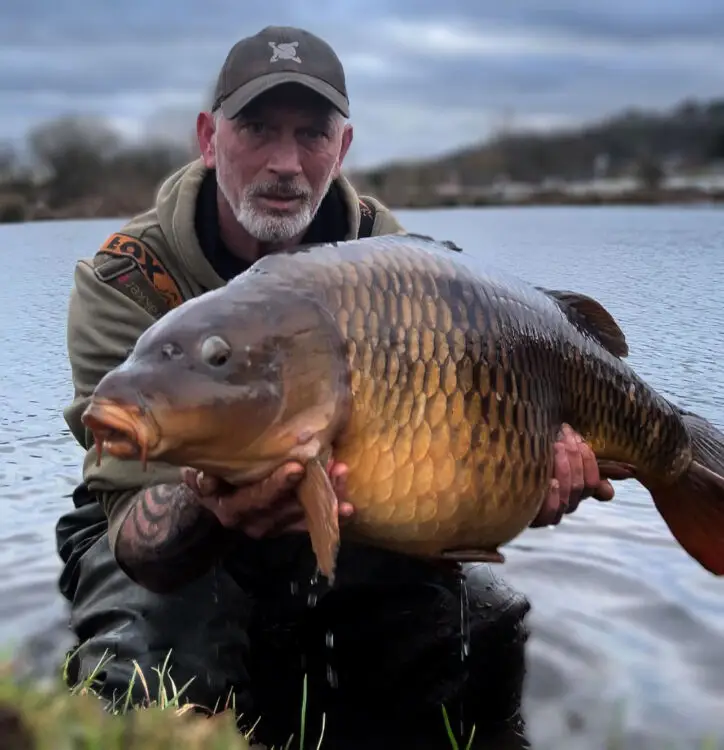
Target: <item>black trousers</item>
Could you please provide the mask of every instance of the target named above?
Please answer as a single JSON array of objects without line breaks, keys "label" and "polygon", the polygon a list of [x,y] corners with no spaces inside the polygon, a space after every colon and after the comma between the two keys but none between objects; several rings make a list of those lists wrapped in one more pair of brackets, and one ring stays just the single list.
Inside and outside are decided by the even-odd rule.
[{"label": "black trousers", "polygon": [[[61,592],[71,603],[71,627],[80,645],[69,676],[74,683],[92,673],[105,654],[112,657],[100,675],[100,691],[109,701],[126,693],[136,659],[154,694],[160,680],[153,668],[161,666],[171,649],[170,676],[178,688],[194,677],[185,699],[208,707],[225,706],[232,696],[243,727],[258,721],[254,735],[259,742],[283,747],[291,734],[298,737],[304,675],[307,679],[307,737],[318,738],[323,712],[326,720],[324,747],[450,748],[441,707],[445,705],[452,728],[466,741],[474,723],[478,747],[526,747],[519,710],[525,661],[527,599],[504,584],[487,564],[463,565],[463,576],[384,551],[347,544],[341,547],[337,579],[333,591],[314,580],[314,560],[306,534],[265,541],[242,540],[238,556],[220,562],[204,576],[170,595],[157,595],[132,582],[117,566],[108,546],[106,517],[81,484],[74,494],[75,508],[57,523],[57,546],[64,566],[59,582]],[[145,694],[136,679],[134,698],[141,702]]]}]

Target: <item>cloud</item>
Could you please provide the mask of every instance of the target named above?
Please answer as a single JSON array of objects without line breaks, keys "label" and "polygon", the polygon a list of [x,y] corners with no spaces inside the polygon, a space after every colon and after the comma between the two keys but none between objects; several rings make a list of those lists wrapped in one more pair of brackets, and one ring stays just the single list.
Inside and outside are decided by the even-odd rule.
[{"label": "cloud", "polygon": [[0,138],[22,138],[31,126],[49,118],[72,112],[105,116],[131,134],[161,127],[176,138],[192,134],[196,111],[208,101],[216,74],[230,46],[239,38],[270,24],[302,26],[324,37],[335,47],[346,68],[356,135],[350,158],[356,166],[441,152],[485,138],[503,121],[522,126],[546,127],[597,118],[630,106],[668,107],[687,97],[715,97],[724,90],[724,4],[719,0],[561,0],[553,5],[530,0],[495,3],[485,0],[366,0],[328,0],[314,4],[301,0],[268,0],[240,5],[237,0],[137,0],[113,4],[76,0],[6,0],[0,13]]},{"label": "cloud", "polygon": [[[399,0],[391,6],[399,18],[432,20],[453,19],[485,25],[498,24],[521,29],[559,31],[583,38],[630,40],[673,39],[710,37],[719,40],[724,30],[724,6],[717,0],[696,0],[692,3],[686,3],[681,0],[608,0],[559,0],[554,3],[542,3],[537,0],[512,0],[506,3],[493,3],[486,0],[448,0],[442,5],[432,0]],[[385,7],[383,0],[378,0],[380,8]]]}]

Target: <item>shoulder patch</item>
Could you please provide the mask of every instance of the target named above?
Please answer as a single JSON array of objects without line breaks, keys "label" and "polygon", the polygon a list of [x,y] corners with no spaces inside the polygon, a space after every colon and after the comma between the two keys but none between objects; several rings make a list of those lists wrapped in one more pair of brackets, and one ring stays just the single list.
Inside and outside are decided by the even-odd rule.
[{"label": "shoulder patch", "polygon": [[360,209],[360,222],[358,232],[358,238],[365,238],[371,236],[374,225],[376,214],[376,208],[373,203],[366,201],[363,197],[358,198]]},{"label": "shoulder patch", "polygon": [[183,302],[183,297],[177,284],[173,278],[151,250],[147,243],[135,237],[121,233],[112,233],[99,249],[96,254],[104,254],[134,261],[138,269],[154,289],[164,300],[168,308],[176,307]]},{"label": "shoulder patch", "polygon": [[359,201],[361,213],[370,216],[374,215],[372,208],[372,204],[364,200],[365,199],[360,196]]}]

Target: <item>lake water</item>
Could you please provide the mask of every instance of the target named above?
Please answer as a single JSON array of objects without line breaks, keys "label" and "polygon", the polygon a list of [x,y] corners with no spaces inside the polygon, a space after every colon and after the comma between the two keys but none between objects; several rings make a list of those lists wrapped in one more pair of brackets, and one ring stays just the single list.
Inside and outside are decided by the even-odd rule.
[{"label": "lake water", "polygon": [[[531,740],[547,740],[555,747],[603,747],[599,739],[621,703],[624,712],[618,720],[640,748],[653,737],[689,738],[724,733],[724,582],[707,574],[674,543],[645,491],[634,482],[617,485],[617,501],[606,505],[590,500],[556,529],[531,529],[508,548],[505,579],[531,599],[529,665],[525,702]],[[724,211],[708,208],[656,208],[448,210],[399,213],[407,228],[454,241],[537,284],[581,290],[600,299],[620,322],[630,342],[630,361],[650,383],[672,399],[724,425]],[[65,314],[75,258],[90,254],[120,222],[103,221],[0,226],[0,303],[0,486],[3,508],[0,530],[0,644],[21,645],[31,638],[37,655],[54,658],[65,647],[64,609],[54,587],[58,568],[54,545],[54,523],[70,503],[68,495],[79,478],[81,455],[62,420],[61,409],[72,396],[65,352]],[[583,720],[587,743],[570,727]]]}]

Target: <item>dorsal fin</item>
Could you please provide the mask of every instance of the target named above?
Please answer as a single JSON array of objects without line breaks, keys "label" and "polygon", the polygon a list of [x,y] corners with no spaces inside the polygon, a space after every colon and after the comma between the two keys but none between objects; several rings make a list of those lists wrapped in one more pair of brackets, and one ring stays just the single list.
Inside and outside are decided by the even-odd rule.
[{"label": "dorsal fin", "polygon": [[553,298],[572,323],[590,334],[615,356],[622,358],[627,357],[629,350],[625,335],[613,317],[603,306],[600,302],[588,296],[570,290],[553,290],[537,287],[542,292]]},{"label": "dorsal fin", "polygon": [[450,250],[457,252],[463,252],[461,247],[451,240],[440,240],[433,237],[432,236],[414,232],[406,232],[405,235],[408,238],[421,240],[425,242],[444,246]]}]

